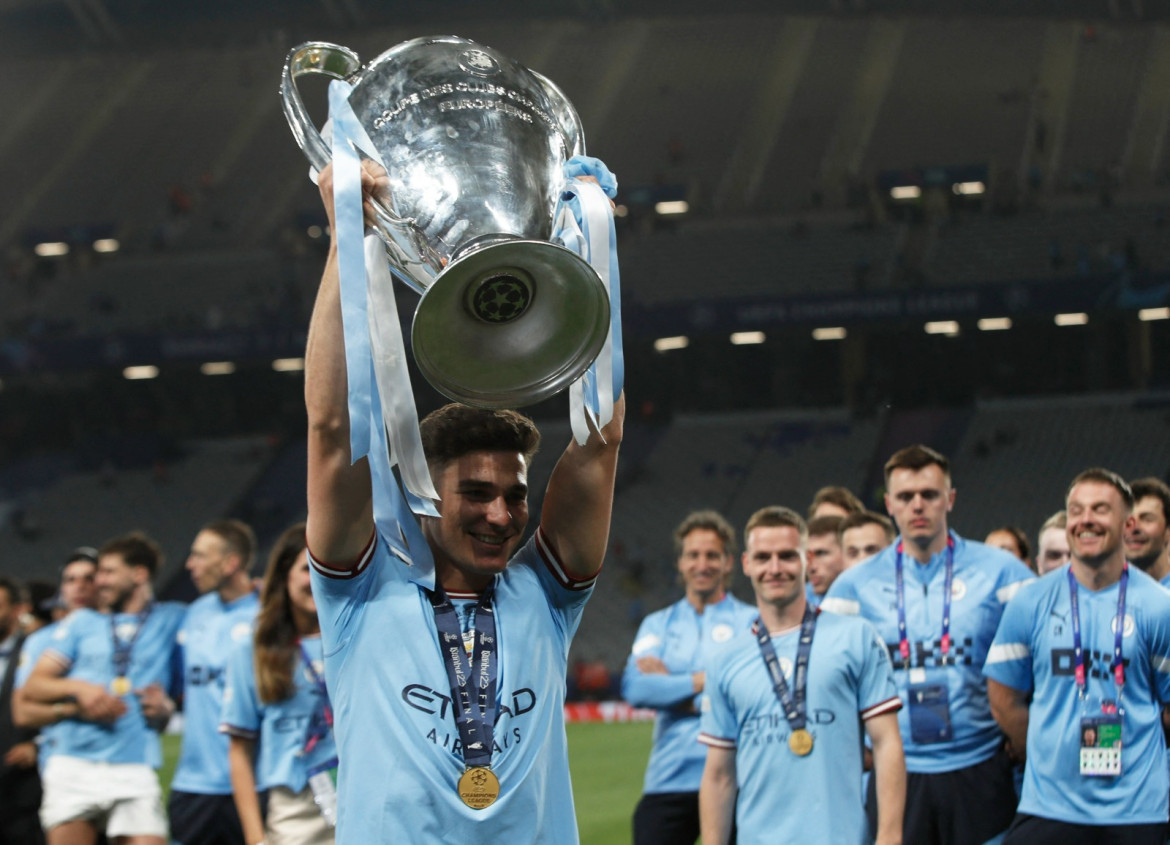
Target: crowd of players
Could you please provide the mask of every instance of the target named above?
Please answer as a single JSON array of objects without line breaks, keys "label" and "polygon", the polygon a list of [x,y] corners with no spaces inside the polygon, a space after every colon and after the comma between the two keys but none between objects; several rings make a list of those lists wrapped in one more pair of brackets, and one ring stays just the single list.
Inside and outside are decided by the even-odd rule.
[{"label": "crowd of players", "polygon": [[[653,747],[633,825],[635,845],[711,842],[898,842],[931,844],[1165,842],[1169,780],[1162,713],[1170,688],[1170,487],[1154,477],[1128,483],[1107,469],[1086,470],[1070,484],[1066,507],[1039,527],[1035,560],[1025,532],[1009,527],[993,531],[982,543],[961,537],[947,526],[955,497],[947,458],[926,446],[911,446],[892,455],[885,467],[887,516],[871,512],[843,487],[822,488],[808,508],[808,522],[791,509],[770,506],[753,515],[743,533],[742,566],[757,600],[746,605],[727,592],[736,557],[736,533],[717,512],[692,512],[674,532],[684,598],[642,621],[623,676],[623,696],[633,704],[657,709]],[[882,720],[893,720],[901,750],[892,754]],[[837,616],[866,620],[868,634],[845,629]],[[816,627],[811,649],[799,644]]]},{"label": "crowd of players", "polygon": [[[158,545],[140,531],[114,537],[99,548],[78,548],[64,562],[58,592],[33,604],[17,582],[0,577],[0,728],[6,753],[0,779],[6,809],[0,816],[0,844],[90,845],[100,841],[138,845],[332,843],[336,808],[330,778],[315,777],[336,767],[330,708],[324,684],[318,621],[309,583],[304,524],[290,527],[275,545],[262,580],[250,576],[257,543],[250,527],[238,520],[217,520],[197,532],[185,564],[201,596],[189,605],[155,600],[152,583],[164,560]],[[159,735],[181,705],[183,713],[182,746],[165,810],[158,773],[162,760]],[[260,794],[266,798],[267,814],[261,814]]]}]

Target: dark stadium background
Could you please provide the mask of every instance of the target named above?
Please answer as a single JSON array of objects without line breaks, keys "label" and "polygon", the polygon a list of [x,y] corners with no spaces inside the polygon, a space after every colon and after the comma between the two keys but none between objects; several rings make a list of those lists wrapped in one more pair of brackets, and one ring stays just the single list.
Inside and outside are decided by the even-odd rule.
[{"label": "dark stadium background", "polygon": [[[139,527],[158,537],[169,555],[161,592],[189,599],[184,553],[199,525],[223,514],[249,519],[265,543],[304,512],[302,374],[274,370],[273,361],[299,358],[325,245],[318,199],[278,106],[277,87],[286,50],[307,39],[334,40],[369,58],[409,37],[452,32],[494,46],[551,77],[580,110],[589,148],[617,173],[630,415],[607,571],[575,644],[575,659],[618,672],[639,618],[674,595],[670,529],[691,507],[718,507],[736,524],[763,503],[803,507],[821,484],[846,484],[877,506],[882,460],[907,442],[927,441],[952,457],[959,496],[953,525],[970,537],[1009,522],[1033,535],[1077,470],[1100,462],[1130,477],[1170,472],[1168,381],[1170,278],[1170,8],[1149,0],[946,0],[709,2],[644,0],[177,2],[158,0],[0,0],[0,197],[0,570],[24,578],[53,578],[66,549]],[[533,484],[538,490],[568,434],[563,397],[533,409],[547,436]],[[686,200],[686,214],[659,215],[657,202]],[[157,366],[157,378],[128,380],[126,367]],[[422,411],[440,398],[416,376]],[[736,332],[762,332],[762,343],[732,344]],[[407,321],[416,298],[400,287],[398,297]],[[988,318],[1010,318],[1008,330],[980,329]],[[656,341],[682,337],[686,348],[656,350]],[[228,364],[234,372],[208,376],[205,364]],[[316,109],[324,87],[306,86]]]}]

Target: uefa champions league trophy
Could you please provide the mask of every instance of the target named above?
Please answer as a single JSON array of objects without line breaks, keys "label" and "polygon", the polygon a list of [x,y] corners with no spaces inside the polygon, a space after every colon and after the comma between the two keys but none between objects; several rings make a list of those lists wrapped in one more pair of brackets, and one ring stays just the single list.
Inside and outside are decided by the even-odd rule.
[{"label": "uefa champions league trophy", "polygon": [[557,394],[581,376],[599,354],[610,326],[610,303],[605,284],[586,260],[553,241],[555,215],[565,182],[564,165],[573,156],[585,153],[582,127],[573,106],[551,81],[493,50],[457,36],[417,38],[394,47],[364,66],[351,49],[322,41],[294,47],[286,60],[281,91],[285,114],[297,140],[314,169],[319,170],[332,161],[331,148],[309,116],[296,86],[299,77],[319,73],[351,84],[347,102],[371,149],[362,149],[363,158],[379,159],[390,179],[390,200],[377,204],[377,226],[392,272],[421,295],[411,328],[411,347],[418,367],[435,388],[453,400],[488,408],[525,406]]}]

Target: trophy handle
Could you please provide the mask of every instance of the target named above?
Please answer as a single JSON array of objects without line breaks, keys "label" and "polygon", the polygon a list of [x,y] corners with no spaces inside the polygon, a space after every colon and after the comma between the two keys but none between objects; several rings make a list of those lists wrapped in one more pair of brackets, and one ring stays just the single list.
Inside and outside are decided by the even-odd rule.
[{"label": "trophy handle", "polygon": [[360,59],[354,51],[342,46],[327,42],[308,42],[293,48],[289,53],[284,68],[281,91],[284,113],[299,145],[313,167],[318,171],[324,168],[332,159],[330,147],[324,140],[307,112],[296,85],[296,78],[308,74],[321,74],[337,79],[346,79],[354,75],[361,67]]}]

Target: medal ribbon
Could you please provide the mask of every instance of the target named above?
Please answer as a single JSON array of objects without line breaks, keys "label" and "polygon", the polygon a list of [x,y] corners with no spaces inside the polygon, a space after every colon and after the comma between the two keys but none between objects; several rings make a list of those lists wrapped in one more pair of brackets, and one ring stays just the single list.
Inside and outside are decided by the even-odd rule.
[{"label": "medal ribbon", "polygon": [[476,605],[474,624],[474,643],[471,657],[467,655],[457,611],[439,584],[434,591],[427,591],[434,613],[440,648],[450,683],[454,714],[462,745],[465,765],[490,767],[493,744],[493,734],[497,711],[496,691],[497,677],[497,647],[496,626],[492,604],[493,586],[487,588]]},{"label": "medal ribbon", "polygon": [[124,677],[128,678],[133,646],[136,642],[153,608],[153,600],[138,614],[136,627],[133,635],[127,643],[119,638],[117,631],[117,613],[110,612],[111,637],[113,645],[112,658],[115,678]]},{"label": "medal ribbon", "polygon": [[[1087,681],[1079,614],[1078,584],[1070,566],[1067,572],[1070,594],[1070,608],[1072,620],[1074,657],[1074,674],[1080,697],[1084,698],[1087,694]],[[1122,652],[1127,588],[1129,574],[1127,561],[1123,566],[1120,579],[1117,609],[1114,624],[1114,645],[1111,665],[1120,700],[1120,692],[1124,685],[1125,676]]]},{"label": "medal ribbon", "polygon": [[[899,641],[899,652],[906,668],[910,668],[910,649],[905,604],[903,542],[899,541],[896,551],[895,565],[896,569],[896,589]],[[950,622],[954,565],[954,538],[948,536],[945,569],[942,620],[942,629],[940,647],[944,656],[948,654],[951,647]]]},{"label": "medal ribbon", "polygon": [[770,634],[760,617],[755,621],[755,629],[760,651],[772,681],[775,693],[792,731],[804,729],[807,722],[805,703],[807,688],[807,670],[818,611],[807,604],[800,628],[797,655],[793,675],[793,687],[791,692],[784,678]]},{"label": "medal ribbon", "polygon": [[323,727],[319,726],[315,729],[311,721],[309,727],[309,733],[301,754],[308,754],[315,748],[319,741],[330,734],[333,724],[333,714],[324,678],[316,671],[313,662],[302,641],[298,638],[298,646],[302,660],[314,684],[322,695],[323,709]]}]

